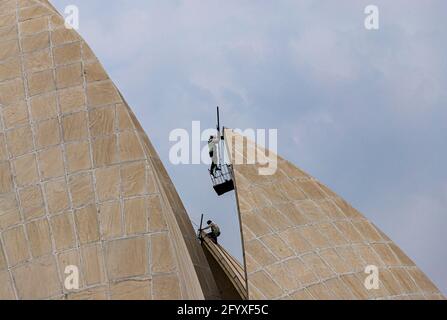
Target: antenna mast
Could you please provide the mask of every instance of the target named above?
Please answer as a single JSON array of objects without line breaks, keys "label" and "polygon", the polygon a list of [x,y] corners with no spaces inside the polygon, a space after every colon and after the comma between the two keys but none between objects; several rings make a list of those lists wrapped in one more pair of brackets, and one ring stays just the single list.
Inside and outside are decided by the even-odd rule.
[{"label": "antenna mast", "polygon": [[221,132],[220,131],[220,117],[219,106],[217,106],[217,131],[219,132],[219,136]]},{"label": "antenna mast", "polygon": [[224,147],[224,143],[222,138],[223,136],[223,132],[221,132],[220,119],[220,113],[219,106],[217,106],[217,127],[219,142],[218,146],[219,164],[220,165],[224,164],[224,153],[223,155]]}]

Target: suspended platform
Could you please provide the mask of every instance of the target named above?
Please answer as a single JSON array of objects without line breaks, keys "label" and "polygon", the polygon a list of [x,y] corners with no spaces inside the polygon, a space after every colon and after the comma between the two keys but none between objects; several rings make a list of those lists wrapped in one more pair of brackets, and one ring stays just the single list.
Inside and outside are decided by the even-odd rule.
[{"label": "suspended platform", "polygon": [[218,165],[217,169],[214,176],[210,173],[211,180],[215,191],[220,196],[233,190],[234,190],[234,186],[233,175],[232,165],[226,164]]}]

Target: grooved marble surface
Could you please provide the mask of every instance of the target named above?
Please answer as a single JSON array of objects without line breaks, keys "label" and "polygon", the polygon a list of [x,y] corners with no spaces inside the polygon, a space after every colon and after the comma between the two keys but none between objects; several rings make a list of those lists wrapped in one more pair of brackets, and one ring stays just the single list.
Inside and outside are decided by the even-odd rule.
[{"label": "grooved marble surface", "polygon": [[[0,299],[189,299],[218,298],[218,292],[207,262],[182,203],[158,156],[137,120],[89,47],[76,32],[65,28],[63,19],[47,1],[21,0],[0,0]],[[80,289],[75,291],[64,288],[65,268],[69,265],[78,266],[80,273]]]},{"label": "grooved marble surface", "polygon": [[247,292],[245,274],[245,270],[241,263],[236,259],[223,247],[219,244],[214,243],[206,234],[205,232],[202,232],[202,247],[206,255],[220,292],[223,299],[228,300],[247,300]]},{"label": "grooved marble surface", "polygon": [[[273,153],[266,153],[265,149],[232,130],[226,129],[225,134],[227,146],[234,166],[235,181],[239,212],[242,226],[249,295],[251,299],[444,299],[441,293],[419,268],[383,233],[354,208],[327,187],[289,162],[277,156],[277,170],[274,175],[259,175],[260,164],[247,161],[254,154],[264,155],[271,160],[277,155]],[[374,265],[379,267],[379,290],[367,290],[363,284],[367,276],[364,272],[367,265]]]}]

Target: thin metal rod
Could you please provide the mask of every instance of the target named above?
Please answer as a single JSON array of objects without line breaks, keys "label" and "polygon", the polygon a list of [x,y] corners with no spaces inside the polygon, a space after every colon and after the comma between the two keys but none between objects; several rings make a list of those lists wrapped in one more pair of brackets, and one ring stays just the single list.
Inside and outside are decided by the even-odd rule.
[{"label": "thin metal rod", "polygon": [[220,110],[218,105],[217,108],[217,129],[219,137],[218,157],[218,162],[220,165],[224,164],[224,145],[222,139],[222,135],[220,123]]},{"label": "thin metal rod", "polygon": [[219,133],[220,136],[220,117],[219,106],[217,106],[217,130]]},{"label": "thin metal rod", "polygon": [[201,237],[202,231],[203,219],[204,215],[203,214],[201,215],[200,226],[198,234],[198,238],[201,239],[202,239],[202,235]]}]

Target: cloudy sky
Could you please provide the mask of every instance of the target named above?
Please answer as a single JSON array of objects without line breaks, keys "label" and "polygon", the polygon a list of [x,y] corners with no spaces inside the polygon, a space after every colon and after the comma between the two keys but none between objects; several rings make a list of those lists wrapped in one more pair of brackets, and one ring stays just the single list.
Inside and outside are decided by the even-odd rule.
[{"label": "cloudy sky", "polygon": [[[198,222],[201,212],[218,222],[223,228],[222,243],[240,258],[240,240],[234,236],[238,229],[233,194],[219,198],[213,193],[205,165],[172,166],[169,162],[169,133],[176,128],[191,130],[192,120],[201,121],[203,129],[215,126],[215,105],[221,105],[224,126],[243,128],[278,128],[278,152],[326,184],[349,201],[391,237],[435,282],[447,295],[447,215],[447,140],[447,44],[446,1],[312,0],[259,1],[137,0],[51,0],[62,13],[66,5],[75,4],[80,8],[80,32],[92,47],[132,107],[160,154],[193,220]],[[380,30],[370,32],[364,28],[364,10],[367,4],[376,4],[380,11]]]}]

